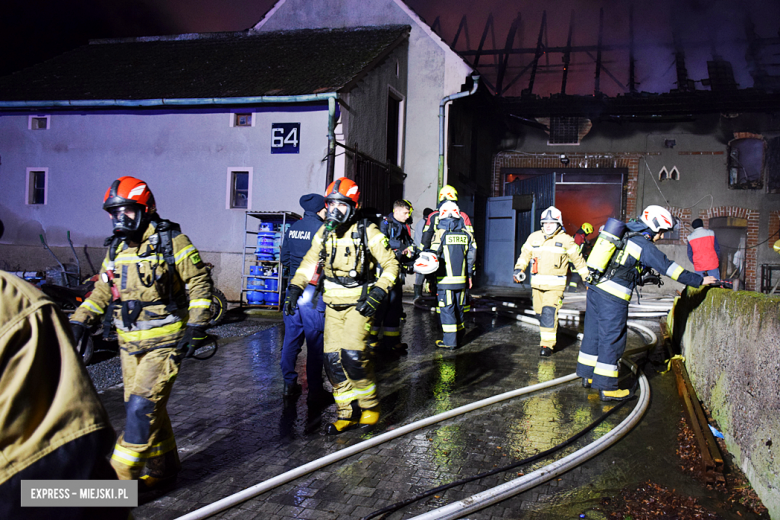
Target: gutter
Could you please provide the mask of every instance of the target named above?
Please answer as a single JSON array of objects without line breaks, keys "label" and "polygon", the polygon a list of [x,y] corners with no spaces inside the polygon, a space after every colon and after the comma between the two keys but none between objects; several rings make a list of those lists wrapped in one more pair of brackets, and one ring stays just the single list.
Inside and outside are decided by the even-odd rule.
[{"label": "gutter", "polygon": [[338,92],[323,93],[286,96],[258,96],[223,98],[171,98],[128,100],[113,99],[93,100],[54,100],[32,101],[0,101],[0,108],[22,109],[27,108],[53,108],[57,107],[84,108],[129,107],[189,106],[273,104],[298,103],[328,100],[328,145],[326,187],[333,179],[335,164],[335,149],[336,105],[338,98]]},{"label": "gutter", "polygon": [[120,107],[185,106],[258,104],[285,103],[296,103],[337,99],[339,94],[333,91],[328,93],[282,96],[259,96],[220,98],[169,98],[130,100],[113,99],[91,100],[53,100],[31,101],[0,101],[0,108],[39,108],[62,107],[91,108]]},{"label": "gutter", "polygon": [[477,91],[480,75],[472,75],[473,83],[473,88],[469,91],[457,93],[444,97],[439,104],[439,147],[438,170],[438,185],[436,193],[437,198],[439,192],[444,185],[444,148],[445,126],[445,105],[453,100],[473,95]]}]

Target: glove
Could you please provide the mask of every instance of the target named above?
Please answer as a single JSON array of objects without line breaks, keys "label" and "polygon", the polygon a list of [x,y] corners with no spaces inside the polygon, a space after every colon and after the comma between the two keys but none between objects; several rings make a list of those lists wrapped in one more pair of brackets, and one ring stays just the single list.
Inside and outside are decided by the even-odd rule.
[{"label": "glove", "polygon": [[185,334],[176,347],[180,354],[184,354],[184,357],[192,357],[197,349],[199,347],[209,338],[205,331],[205,326],[199,325],[188,325],[186,328]]},{"label": "glove", "polygon": [[526,279],[526,275],[524,271],[524,270],[517,269],[515,270],[514,271],[514,279],[516,283],[521,283]]},{"label": "glove", "polygon": [[75,343],[74,344],[78,346],[87,332],[87,327],[83,324],[79,322],[72,321],[70,324]]},{"label": "glove", "polygon": [[362,316],[369,317],[373,316],[377,311],[387,294],[384,290],[379,287],[375,286],[370,291],[365,301],[358,303],[356,309]]},{"label": "glove", "polygon": [[284,304],[284,314],[288,316],[294,315],[298,307],[298,300],[302,293],[303,293],[303,289],[297,286],[291,284],[288,288],[287,293]]}]

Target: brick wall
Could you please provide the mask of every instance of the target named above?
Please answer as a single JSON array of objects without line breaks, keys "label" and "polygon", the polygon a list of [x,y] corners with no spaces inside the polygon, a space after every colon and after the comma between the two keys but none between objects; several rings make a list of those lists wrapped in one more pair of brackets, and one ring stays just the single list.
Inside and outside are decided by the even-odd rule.
[{"label": "brick wall", "polygon": [[767,245],[769,249],[773,249],[774,244],[780,237],[777,232],[780,231],[780,211],[771,211],[769,217],[768,238]]},{"label": "brick wall", "polygon": [[747,220],[747,226],[745,280],[746,290],[757,291],[760,286],[759,278],[760,274],[757,264],[757,251],[759,228],[759,211],[735,206],[722,206],[700,211],[699,217],[703,220],[706,228],[709,228],[709,219],[717,217],[733,217],[742,218]]},{"label": "brick wall", "polygon": [[624,188],[626,197],[625,218],[632,218],[638,215],[637,202],[637,193],[639,162],[642,155],[638,153],[615,153],[605,154],[565,153],[569,160],[569,164],[565,166],[560,163],[560,153],[528,153],[511,151],[497,153],[493,159],[492,182],[492,196],[503,196],[503,180],[501,174],[502,168],[546,168],[560,170],[570,168],[581,168],[580,163],[587,161],[589,168],[626,168],[628,172],[628,178]]}]

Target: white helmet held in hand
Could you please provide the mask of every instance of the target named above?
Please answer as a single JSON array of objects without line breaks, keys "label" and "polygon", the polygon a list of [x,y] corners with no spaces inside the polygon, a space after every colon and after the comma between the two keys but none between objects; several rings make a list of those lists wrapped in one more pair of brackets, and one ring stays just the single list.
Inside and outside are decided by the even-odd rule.
[{"label": "white helmet held in hand", "polygon": [[542,224],[548,222],[554,222],[561,226],[563,225],[561,211],[554,206],[550,206],[542,212],[540,221]]},{"label": "white helmet held in hand", "polygon": [[433,273],[437,271],[439,267],[439,263],[437,255],[432,252],[422,252],[414,262],[413,267],[415,273],[422,274],[424,275]]},{"label": "white helmet held in hand", "polygon": [[675,219],[668,210],[660,206],[654,205],[650,205],[643,210],[640,220],[650,228],[653,233],[657,233],[672,229],[675,224]]}]

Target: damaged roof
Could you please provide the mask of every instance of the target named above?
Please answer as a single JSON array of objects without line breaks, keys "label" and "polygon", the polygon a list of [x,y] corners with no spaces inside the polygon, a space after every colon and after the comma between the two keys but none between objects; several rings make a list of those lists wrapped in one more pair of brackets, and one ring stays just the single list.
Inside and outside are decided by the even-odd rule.
[{"label": "damaged roof", "polygon": [[266,32],[247,31],[228,33],[214,33],[114,40],[98,40],[52,59],[0,79],[0,101],[187,99],[192,98],[233,98],[261,96],[288,96],[346,91],[407,38],[411,29],[408,25],[387,26]]}]

